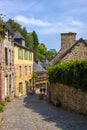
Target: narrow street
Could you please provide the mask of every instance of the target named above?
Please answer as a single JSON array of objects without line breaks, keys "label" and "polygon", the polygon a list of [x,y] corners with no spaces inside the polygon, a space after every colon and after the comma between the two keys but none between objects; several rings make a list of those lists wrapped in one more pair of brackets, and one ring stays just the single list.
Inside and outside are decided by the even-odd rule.
[{"label": "narrow street", "polygon": [[49,103],[47,103],[46,99],[42,100],[40,100],[38,99],[38,95],[34,94],[36,95],[31,95],[27,97],[23,97],[16,99],[15,99],[6,105],[8,106],[5,107],[5,111],[1,114],[3,119],[2,122],[1,127],[0,125],[0,130],[87,130],[87,116],[80,115],[73,112],[71,112],[67,111],[60,107],[61,108],[56,108],[56,107]]}]

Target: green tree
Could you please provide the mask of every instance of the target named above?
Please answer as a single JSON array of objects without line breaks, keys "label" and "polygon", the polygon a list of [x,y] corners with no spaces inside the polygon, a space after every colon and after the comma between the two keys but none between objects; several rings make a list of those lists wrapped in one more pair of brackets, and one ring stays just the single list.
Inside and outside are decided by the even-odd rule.
[{"label": "green tree", "polygon": [[37,54],[38,50],[38,48],[39,42],[38,37],[35,31],[32,32],[33,40],[33,44],[34,56],[34,60],[37,60],[38,58]]},{"label": "green tree", "polygon": [[46,59],[46,54],[47,50],[44,44],[42,43],[38,45],[38,50],[37,54],[38,58],[40,61]]},{"label": "green tree", "polygon": [[14,32],[20,32],[21,30],[21,25],[13,20],[11,19],[9,19],[6,23],[12,30]]},{"label": "green tree", "polygon": [[50,60],[55,57],[55,56],[57,53],[58,52],[54,49],[51,49],[47,51],[46,56],[47,59]]},{"label": "green tree", "polygon": [[32,32],[33,40],[34,48],[37,48],[39,44],[38,36],[37,35],[35,31]]},{"label": "green tree", "polygon": [[25,44],[28,48],[29,46],[29,42],[28,33],[25,26],[24,28],[23,26],[23,29],[21,29],[21,33],[25,40]]},{"label": "green tree", "polygon": [[29,33],[27,34],[28,38],[29,48],[32,49],[34,48],[33,39],[32,33]]}]

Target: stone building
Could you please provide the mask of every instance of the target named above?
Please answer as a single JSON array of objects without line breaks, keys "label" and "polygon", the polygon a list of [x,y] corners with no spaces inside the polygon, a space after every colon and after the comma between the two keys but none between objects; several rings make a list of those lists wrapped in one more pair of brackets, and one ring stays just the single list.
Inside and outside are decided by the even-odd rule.
[{"label": "stone building", "polygon": [[[57,106],[59,106],[60,105],[69,110],[73,110],[79,113],[87,114],[87,103],[86,105],[87,99],[87,93],[82,91],[79,89],[72,87],[74,86],[69,86],[65,84],[59,83],[55,83],[50,85],[51,87],[50,86],[51,97],[51,101]],[[61,36],[61,48],[60,50],[54,58],[49,62],[51,64],[49,65],[54,65],[60,62],[60,61],[63,62],[61,61],[67,62],[73,60],[87,60],[87,40],[85,40],[81,38],[78,40],[76,40],[76,33],[62,33]]]},{"label": "stone building", "polygon": [[34,87],[36,91],[36,92],[40,92],[40,88],[45,88],[46,91],[47,89],[47,83],[48,83],[46,70],[44,69],[41,63],[41,62],[36,63],[38,62],[34,62],[34,73],[38,74],[37,75],[37,79],[35,80]]},{"label": "stone building", "polygon": [[28,92],[30,88],[32,85],[32,81],[33,65],[33,53],[29,48],[25,46],[25,42],[23,36],[18,32],[17,31],[14,35],[14,58],[15,74],[15,96],[20,96],[28,94]]},{"label": "stone building", "polygon": [[61,48],[57,54],[49,63],[51,65],[57,64],[59,61],[65,61],[66,62],[72,60],[87,60],[87,40],[85,40],[81,38],[78,40],[76,40],[76,33],[75,33],[69,32],[71,33],[62,33],[61,36]]},{"label": "stone building", "polygon": [[6,99],[8,97],[13,97],[14,95],[14,48],[13,35],[12,31],[7,27],[8,26],[3,23],[0,23],[0,62],[2,69],[1,67],[0,74],[0,92],[1,92],[0,96],[0,100],[2,101]]}]

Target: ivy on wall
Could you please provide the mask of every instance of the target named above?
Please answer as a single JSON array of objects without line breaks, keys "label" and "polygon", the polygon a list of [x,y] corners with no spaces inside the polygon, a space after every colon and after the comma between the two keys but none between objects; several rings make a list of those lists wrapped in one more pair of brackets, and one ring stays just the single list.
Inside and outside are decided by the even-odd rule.
[{"label": "ivy on wall", "polygon": [[72,61],[65,63],[67,62],[62,62],[56,65],[48,67],[47,71],[49,79],[49,82],[52,83],[62,83],[66,85],[68,85],[74,87],[78,89],[81,89],[83,91],[87,91],[87,61],[83,61],[75,60],[77,61]]}]

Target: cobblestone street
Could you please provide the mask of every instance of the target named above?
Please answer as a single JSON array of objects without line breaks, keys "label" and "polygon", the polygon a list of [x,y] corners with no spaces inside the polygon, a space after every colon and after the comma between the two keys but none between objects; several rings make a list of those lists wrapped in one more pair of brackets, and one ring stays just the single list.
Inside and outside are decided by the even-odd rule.
[{"label": "cobblestone street", "polygon": [[70,112],[65,110],[60,107],[61,108],[57,108],[52,105],[49,102],[48,104],[44,98],[44,100],[40,100],[38,99],[38,95],[34,94],[36,95],[31,95],[27,97],[23,97],[16,99],[15,98],[12,102],[8,103],[6,107],[5,106],[5,111],[1,114],[3,119],[2,118],[2,123],[0,127],[0,130],[87,130],[87,117],[82,115],[76,114],[74,112]]}]

